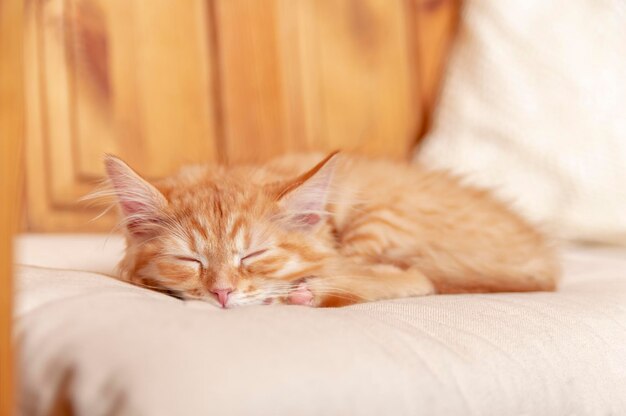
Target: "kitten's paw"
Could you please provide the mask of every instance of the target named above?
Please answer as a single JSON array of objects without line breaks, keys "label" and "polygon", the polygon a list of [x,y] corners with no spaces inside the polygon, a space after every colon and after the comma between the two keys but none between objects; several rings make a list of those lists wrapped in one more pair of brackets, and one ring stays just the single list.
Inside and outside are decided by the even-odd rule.
[{"label": "kitten's paw", "polygon": [[305,282],[302,282],[289,294],[288,299],[288,304],[296,305],[313,306],[313,302],[314,298],[313,294],[308,288]]}]

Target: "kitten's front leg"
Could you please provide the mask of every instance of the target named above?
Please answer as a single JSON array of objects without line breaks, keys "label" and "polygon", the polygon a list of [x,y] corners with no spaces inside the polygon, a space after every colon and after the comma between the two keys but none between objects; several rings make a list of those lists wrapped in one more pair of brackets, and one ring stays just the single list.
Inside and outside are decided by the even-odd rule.
[{"label": "kitten's front leg", "polygon": [[288,301],[292,304],[322,307],[332,307],[345,306],[357,303],[397,298],[428,295],[434,293],[434,288],[431,282],[422,273],[415,269],[403,270],[390,265],[372,264],[350,264],[339,269],[332,275],[325,277],[313,277],[299,284],[289,296]]}]

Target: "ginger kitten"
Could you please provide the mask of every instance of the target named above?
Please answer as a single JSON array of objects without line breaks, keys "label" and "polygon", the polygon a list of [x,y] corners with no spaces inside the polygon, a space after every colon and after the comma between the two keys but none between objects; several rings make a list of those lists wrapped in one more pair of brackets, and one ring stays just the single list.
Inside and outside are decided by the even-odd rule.
[{"label": "ginger kitten", "polygon": [[334,153],[322,159],[319,155],[290,155],[259,165],[189,167],[166,179],[150,185],[120,159],[112,156],[105,158],[106,170],[121,212],[127,240],[125,257],[120,264],[120,279],[162,291],[184,299],[201,299],[225,308],[244,305],[286,303],[324,307],[341,306],[368,301],[443,293],[554,290],[559,273],[558,264],[552,249],[540,233],[485,191],[461,185],[455,177],[440,171],[428,171],[414,165]]}]

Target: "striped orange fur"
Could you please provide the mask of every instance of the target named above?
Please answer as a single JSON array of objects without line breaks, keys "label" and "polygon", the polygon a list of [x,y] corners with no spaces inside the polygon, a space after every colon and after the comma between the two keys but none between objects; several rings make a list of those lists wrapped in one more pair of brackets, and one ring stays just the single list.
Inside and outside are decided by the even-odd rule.
[{"label": "striped orange fur", "polygon": [[289,303],[317,306],[342,306],[365,301],[443,293],[555,290],[559,270],[554,251],[538,231],[485,191],[462,185],[458,179],[444,172],[426,170],[418,166],[351,155],[307,155],[285,156],[262,165],[186,167],[174,176],[153,184],[148,183],[121,160],[112,156],[106,157],[106,167],[120,210],[127,237],[126,255],[120,265],[120,277],[135,284],[167,292],[186,299],[201,299],[225,307],[256,304]]}]

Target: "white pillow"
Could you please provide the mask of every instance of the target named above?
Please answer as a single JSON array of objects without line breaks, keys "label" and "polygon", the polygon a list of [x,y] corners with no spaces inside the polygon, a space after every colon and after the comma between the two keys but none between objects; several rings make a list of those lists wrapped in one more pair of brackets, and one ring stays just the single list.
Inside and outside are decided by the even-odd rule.
[{"label": "white pillow", "polygon": [[626,3],[622,0],[526,0],[522,1],[468,0],[432,129],[416,156],[423,163],[439,168],[446,168],[467,176],[471,183],[494,188],[499,196],[509,201],[531,220],[543,224],[558,236],[587,241],[626,243]]}]

